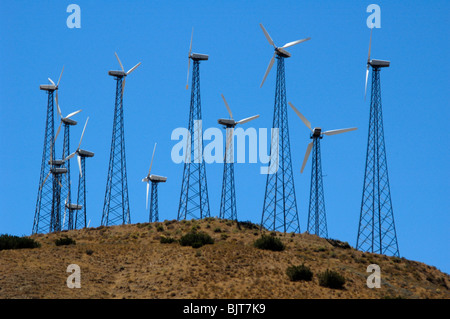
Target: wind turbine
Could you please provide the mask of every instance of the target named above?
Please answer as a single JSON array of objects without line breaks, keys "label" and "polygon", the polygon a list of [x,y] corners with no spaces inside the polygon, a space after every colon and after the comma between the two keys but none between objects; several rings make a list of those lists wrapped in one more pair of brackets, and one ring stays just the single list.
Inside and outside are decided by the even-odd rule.
[{"label": "wind turbine", "polygon": [[220,209],[220,218],[232,220],[237,220],[236,198],[235,193],[234,164],[233,142],[234,128],[239,124],[244,124],[259,117],[259,115],[255,115],[238,121],[234,121],[232,112],[223,94],[222,93],[222,98],[230,116],[230,119],[219,119],[218,123],[225,126],[226,132],[226,143],[225,150],[223,179]]},{"label": "wind turbine", "polygon": [[310,37],[286,43],[281,47],[277,47],[272,39],[269,34],[261,23],[260,22],[260,26],[264,34],[270,45],[274,46],[274,54],[271,59],[265,73],[262,81],[260,87],[262,87],[275,61],[275,57],[277,56],[285,58],[287,58],[291,57],[291,55],[288,51],[284,50],[289,47],[291,47],[297,44],[307,41],[311,39]]},{"label": "wind turbine", "polygon": [[194,219],[201,219],[210,216],[209,199],[207,186],[206,167],[203,158],[203,145],[202,116],[200,84],[200,63],[209,59],[209,56],[205,54],[192,53],[193,33],[194,29],[192,29],[190,45],[188,56],[188,68],[186,89],[188,90],[189,74],[191,59],[193,62],[193,67],[188,127],[189,135],[187,143],[183,172],[180,197],[177,220],[187,219],[190,217]]},{"label": "wind turbine", "polygon": [[167,181],[167,177],[160,176],[151,174],[151,171],[154,157],[157,143],[155,143],[153,152],[150,167],[147,176],[142,179],[142,182],[147,182],[146,197],[146,209],[148,209],[148,205],[149,187],[151,181],[151,198],[149,218],[149,222],[156,222],[159,220],[158,207],[158,194],[157,189],[158,183],[165,182]]},{"label": "wind turbine", "polygon": [[[58,114],[60,118],[60,124],[58,128],[57,133],[58,135],[62,125],[64,125],[64,137],[62,159],[66,158],[69,154],[70,144],[70,126],[74,126],[78,123],[70,118],[83,110],[78,110],[69,114],[64,117],[59,106],[58,96],[57,94],[55,98],[57,107]],[[61,192],[61,197],[66,198],[66,202],[64,205],[64,216],[62,228],[64,229],[65,225],[65,217],[66,213],[67,203],[71,203],[71,188],[70,161],[68,161],[63,164],[67,169],[67,174],[65,174],[65,178],[63,181],[63,186]],[[73,217],[72,212],[69,208],[69,215],[67,229],[73,229]]]},{"label": "wind turbine", "polygon": [[276,46],[269,34],[262,24],[259,24],[269,44],[273,46],[274,52],[267,68],[260,86],[262,87],[273,65],[276,57],[277,61],[277,70],[275,92],[274,115],[273,119],[272,132],[279,133],[278,135],[272,135],[271,142],[271,154],[265,189],[265,194],[262,215],[261,226],[271,231],[294,232],[300,232],[300,224],[298,214],[294,183],[294,178],[292,166],[288,122],[285,76],[285,59],[291,56],[285,49],[306,41],[310,40],[310,37],[303,39],[289,42],[280,47]]},{"label": "wind turbine", "polygon": [[[86,127],[89,119],[89,116],[86,120],[80,139],[77,149],[64,159],[68,162],[77,154],[77,159],[79,171],[79,176],[77,198],[77,203],[75,204],[70,202],[66,203],[65,207],[69,210],[69,216],[72,218],[73,228],[76,229],[87,227],[86,224],[86,216],[87,212],[86,205],[86,194],[85,159],[88,157],[93,157],[94,153],[80,148],[85,132]],[[74,219],[73,217],[72,211],[76,211],[76,215]]]},{"label": "wind turbine", "polygon": [[[32,232],[33,234],[46,232],[50,229],[53,229],[51,223],[53,211],[53,181],[48,181],[46,177],[47,172],[51,170],[52,166],[51,163],[54,159],[54,141],[55,137],[54,124],[54,99],[56,91],[56,96],[63,71],[61,71],[57,86],[49,77],[48,80],[52,83],[40,85],[40,90],[46,91],[48,95],[44,140],[43,150],[38,191]],[[43,183],[44,179],[47,183]]]},{"label": "wind turbine", "polygon": [[381,69],[390,67],[390,61],[371,59],[371,47],[373,27],[371,29],[365,83],[365,97],[367,93],[367,85],[370,66],[372,71],[370,110],[367,146],[365,165],[365,171],[360,216],[356,246],[356,249],[375,253],[399,256],[399,250],[395,226],[388,173],[388,166],[387,162],[383,119],[381,97],[381,82],[380,75]]},{"label": "wind turbine", "polygon": [[124,120],[124,115],[123,98],[125,83],[125,78],[133,72],[141,63],[141,61],[125,73],[122,63],[115,51],[116,58],[120,65],[121,71],[112,70],[107,73],[116,79],[115,104],[111,145],[106,187],[102,216],[101,225],[106,226],[121,224],[127,224],[131,223],[128,192],[125,151]]},{"label": "wind turbine", "polygon": [[311,152],[312,150],[313,154],[311,176],[310,197],[307,232],[322,237],[327,238],[328,234],[326,218],[324,195],[323,187],[320,142],[324,135],[330,136],[356,130],[356,127],[343,129],[331,130],[322,132],[321,127],[316,127],[312,128],[311,124],[297,108],[296,109],[290,101],[289,104],[302,121],[309,129],[311,132],[310,138],[313,140],[308,145],[301,169],[302,174]]}]

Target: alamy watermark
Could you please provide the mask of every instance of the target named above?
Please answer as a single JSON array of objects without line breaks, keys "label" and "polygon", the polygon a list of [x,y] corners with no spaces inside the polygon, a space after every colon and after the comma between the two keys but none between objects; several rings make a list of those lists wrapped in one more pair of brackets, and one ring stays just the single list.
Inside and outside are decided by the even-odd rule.
[{"label": "alamy watermark", "polygon": [[81,270],[78,264],[71,264],[67,267],[66,271],[72,274],[68,276],[68,277],[66,281],[67,285],[67,287],[72,289],[75,288],[81,288]]},{"label": "alamy watermark", "polygon": [[380,266],[376,264],[372,264],[368,266],[366,271],[373,274],[368,276],[366,283],[368,288],[381,288],[381,273]]},{"label": "alamy watermark", "polygon": [[367,27],[371,29],[374,28],[381,28],[381,9],[379,5],[375,4],[371,4],[367,7],[366,12],[371,13],[369,16],[366,21]]},{"label": "alamy watermark", "polygon": [[75,4],[71,4],[67,6],[66,12],[71,13],[67,18],[66,23],[67,27],[72,29],[73,28],[81,28],[81,9],[79,5]]},{"label": "alamy watermark", "polygon": [[[215,163],[234,163],[235,153],[237,163],[245,163],[248,157],[248,163],[257,163],[268,164],[260,167],[260,174],[273,174],[277,172],[279,167],[279,128],[274,128],[270,129],[270,154],[268,154],[268,128],[262,128],[256,129],[252,127],[245,129],[239,127],[235,129],[231,128],[226,128],[225,156],[224,153],[224,142],[223,130],[214,127],[206,129],[203,133],[201,120],[194,120],[193,137],[188,129],[179,127],[173,130],[170,139],[179,141],[172,147],[171,156],[172,161],[177,164],[182,163],[199,163],[204,162],[208,164]],[[246,151],[248,145],[248,155]]]}]

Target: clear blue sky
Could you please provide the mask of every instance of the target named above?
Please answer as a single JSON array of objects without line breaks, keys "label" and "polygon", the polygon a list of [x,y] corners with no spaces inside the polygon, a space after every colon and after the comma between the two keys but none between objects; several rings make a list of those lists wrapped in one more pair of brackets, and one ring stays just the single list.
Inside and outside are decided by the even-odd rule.
[{"label": "clear blue sky", "polygon": [[[258,88],[273,52],[258,24],[262,22],[278,45],[309,36],[312,40],[291,48],[292,58],[286,60],[287,99],[297,106],[314,125],[329,129],[357,126],[358,131],[324,138],[322,148],[324,183],[329,235],[355,246],[360,209],[369,114],[369,100],[363,100],[365,70],[370,32],[366,25],[368,1],[79,1],[1,1],[0,6],[0,59],[2,74],[0,82],[0,147],[2,151],[0,193],[0,232],[28,236],[32,230],[42,153],[47,96],[38,86],[47,83],[47,77],[57,80],[63,64],[66,68],[59,89],[60,105],[65,115],[82,107],[82,112],[73,118],[81,123],[71,131],[71,145],[77,144],[86,116],[90,118],[82,148],[95,152],[95,157],[87,160],[88,218],[94,227],[100,225],[108,165],[114,103],[115,82],[106,72],[119,67],[113,53],[117,50],[126,70],[141,60],[142,64],[127,80],[124,101],[128,180],[132,223],[148,221],[148,213],[145,208],[145,184],[140,181],[147,173],[154,142],[159,142],[152,172],[168,177],[168,182],[159,187],[160,219],[176,219],[180,193],[183,165],[171,162],[170,152],[175,142],[170,139],[172,129],[187,126],[190,92],[185,90],[188,51],[191,29],[195,28],[193,50],[210,55],[210,60],[201,64],[202,109],[205,127],[217,127],[217,118],[228,116],[219,94],[225,95],[237,119],[260,113],[260,118],[251,123],[256,127],[271,127],[273,111],[275,73],[273,69],[263,88]],[[391,68],[382,71],[382,97],[391,189],[400,253],[406,258],[425,262],[450,273],[449,238],[449,102],[449,54],[448,1],[376,1],[381,8],[381,28],[373,31],[372,57],[391,60]],[[236,164],[238,219],[260,223],[266,177],[259,174],[260,164]],[[289,108],[289,121],[295,185],[302,233],[306,229],[310,178],[310,161],[301,176],[300,169],[309,136],[309,132]],[[223,168],[221,164],[206,165],[212,216],[218,216]],[[75,3],[81,7],[81,29],[70,29],[66,27],[67,5]],[[78,180],[77,169],[72,169],[72,185],[75,190]],[[61,138],[56,149],[61,152]]]}]

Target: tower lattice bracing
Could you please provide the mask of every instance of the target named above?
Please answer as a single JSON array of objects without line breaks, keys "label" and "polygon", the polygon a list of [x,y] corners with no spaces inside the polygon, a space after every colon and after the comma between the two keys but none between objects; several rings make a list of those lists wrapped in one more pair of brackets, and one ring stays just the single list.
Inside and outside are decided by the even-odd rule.
[{"label": "tower lattice bracing", "polygon": [[269,167],[269,173],[267,177],[261,226],[269,230],[275,231],[292,232],[300,232],[300,227],[297,208],[291,159],[286,98],[285,75],[284,58],[278,55],[277,58],[277,69],[275,99],[273,123],[273,128],[279,128],[279,135],[273,133],[271,144],[271,157]]},{"label": "tower lattice bracing", "polygon": [[149,218],[149,222],[155,222],[159,221],[158,206],[158,183],[156,182],[151,182],[151,198],[150,205]]},{"label": "tower lattice bracing", "polygon": [[308,221],[307,229],[308,233],[317,235],[324,238],[328,237],[327,223],[326,216],[324,196],[323,185],[323,180],[321,160],[321,155],[320,142],[322,135],[317,137],[313,137],[312,160],[310,195]]},{"label": "tower lattice bracing", "polygon": [[[67,169],[67,173],[62,177],[61,200],[61,212],[64,212],[65,216],[63,219],[62,229],[66,229],[70,230],[73,229],[73,212],[65,206],[66,204],[71,203],[71,191],[70,168],[70,160],[68,160],[63,163],[62,167],[64,167]],[[70,148],[70,125],[63,122],[64,136],[63,146],[62,159],[64,159],[69,156]]]},{"label": "tower lattice bracing", "polygon": [[234,166],[233,138],[234,132],[234,127],[226,127],[226,141],[224,161],[223,181],[222,186],[222,191],[220,209],[220,213],[219,217],[223,219],[237,220],[236,198],[235,191]]},{"label": "tower lattice bracing", "polygon": [[360,250],[365,251],[382,254],[399,256],[399,251],[395,227],[389,182],[386,154],[384,135],[381,98],[380,77],[380,67],[374,67],[372,64],[372,85],[368,139],[364,181],[359,225],[356,248]]},{"label": "tower lattice bracing", "polygon": [[[60,174],[50,174],[53,175],[53,193],[52,206],[53,206],[51,214],[50,232],[56,232],[62,230],[61,209],[65,207],[61,206],[64,205],[61,200],[61,189],[62,181],[65,177]],[[53,165],[54,168],[60,168],[62,165],[62,163]]]},{"label": "tower lattice bracing", "polygon": [[200,219],[210,217],[210,211],[207,184],[205,163],[203,160],[203,135],[201,122],[202,118],[200,92],[200,80],[199,67],[200,61],[193,59],[193,67],[190,108],[188,129],[189,133],[188,141],[186,151],[186,157],[184,167],[181,191],[177,220],[193,218],[193,219]]},{"label": "tower lattice bracing", "polygon": [[34,220],[32,231],[33,234],[40,233],[45,233],[51,231],[52,227],[51,228],[52,219],[51,221],[53,206],[53,178],[52,174],[45,180],[47,174],[51,168],[51,164],[54,159],[55,149],[53,141],[54,137],[54,89],[47,90],[48,98],[45,129],[43,150],[39,183]]},{"label": "tower lattice bracing", "polygon": [[124,123],[123,100],[123,87],[124,75],[115,75],[116,83],[116,90],[115,105],[112,137],[109,166],[102,218],[101,224],[107,226],[111,225],[130,224],[130,214],[125,155]]},{"label": "tower lattice bracing", "polygon": [[85,179],[86,181],[85,164],[85,157],[82,156],[80,157],[81,169],[82,174],[79,177],[77,196],[77,205],[81,208],[78,210],[76,210],[74,221],[74,228],[79,229],[87,227],[87,221],[86,214],[87,210],[86,205],[86,186]]}]

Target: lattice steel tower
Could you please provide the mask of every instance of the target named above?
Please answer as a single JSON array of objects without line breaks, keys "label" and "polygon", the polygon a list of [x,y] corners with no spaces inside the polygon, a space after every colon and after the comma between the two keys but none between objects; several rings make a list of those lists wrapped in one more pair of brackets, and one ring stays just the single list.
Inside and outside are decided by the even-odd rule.
[{"label": "lattice steel tower", "polygon": [[87,212],[86,189],[86,171],[85,164],[86,158],[94,157],[94,153],[84,150],[80,150],[77,152],[78,158],[80,171],[79,178],[77,196],[77,203],[75,208],[76,214],[74,220],[74,225],[75,229],[79,229],[87,227]]},{"label": "lattice steel tower", "polygon": [[292,55],[284,49],[311,39],[309,38],[290,42],[281,47],[277,47],[261,23],[260,25],[268,42],[274,47],[274,54],[270,61],[262,82],[261,87],[270,71],[276,58],[277,62],[277,69],[273,126],[279,130],[279,134],[272,134],[271,143],[271,155],[267,177],[263,209],[262,216],[261,227],[274,231],[293,232],[300,232],[300,227],[295,192],[292,168],[289,135],[286,95],[284,59]]},{"label": "lattice steel tower", "polygon": [[158,184],[163,183],[167,181],[167,177],[151,174],[151,171],[154,157],[156,148],[156,143],[155,143],[150,166],[147,176],[142,179],[142,182],[147,182],[146,201],[146,208],[148,208],[148,201],[150,182],[151,184],[151,199],[149,217],[149,222],[155,222],[159,221],[158,202]]},{"label": "lattice steel tower", "polygon": [[58,89],[56,85],[52,84],[53,85],[40,85],[40,89],[46,91],[48,94],[46,120],[44,138],[44,142],[41,166],[39,185],[35,210],[35,214],[32,232],[33,234],[40,233],[44,233],[52,231],[51,222],[52,224],[53,198],[53,175],[46,179],[46,174],[51,170],[52,166],[51,164],[54,160],[55,149],[53,141],[54,139],[54,92]]},{"label": "lattice steel tower", "polygon": [[390,61],[374,60],[370,60],[370,50],[368,63],[372,68],[372,82],[368,139],[366,158],[364,182],[356,249],[376,253],[390,255],[399,256],[399,251],[395,227],[389,182],[384,133],[382,111],[380,79],[380,70],[384,67],[389,67]]},{"label": "lattice steel tower", "polygon": [[[275,102],[273,120],[273,128],[279,128],[279,136],[272,135],[271,148],[271,152],[278,153],[278,157],[274,159],[272,156],[268,167],[274,168],[267,176],[264,201],[261,225],[267,229],[272,231],[295,232],[300,232],[300,228],[293,177],[290,147],[285,82],[284,57],[277,55],[277,74],[276,81]],[[273,160],[277,161],[274,167]]]},{"label": "lattice steel tower", "polygon": [[236,196],[235,191],[234,164],[233,138],[234,132],[234,128],[236,124],[231,124],[225,125],[226,131],[226,140],[224,161],[224,165],[223,178],[220,211],[219,217],[222,219],[237,220]]},{"label": "lattice steel tower", "polygon": [[323,137],[322,135],[316,136],[312,135],[313,142],[312,153],[311,183],[310,188],[310,196],[307,229],[308,233],[317,235],[324,238],[328,238],[328,233],[326,217],[325,204],[323,186],[323,180],[321,160],[320,141]]},{"label": "lattice steel tower", "polygon": [[190,60],[193,59],[193,67],[190,108],[188,129],[189,133],[183,175],[178,213],[177,220],[192,218],[193,219],[200,219],[210,217],[210,212],[205,163],[203,159],[203,140],[201,103],[200,94],[200,78],[199,67],[200,61],[206,61],[209,57],[203,54],[191,53],[192,45],[192,38],[188,57],[189,61],[188,72],[190,67]]},{"label": "lattice steel tower", "polygon": [[107,180],[101,224],[105,226],[127,224],[131,223],[130,216],[129,200],[128,191],[125,152],[124,122],[123,101],[123,95],[125,84],[125,78],[141,64],[139,63],[127,72],[125,72],[122,64],[116,53],[116,57],[121,67],[122,71],[109,71],[108,74],[116,79],[116,87],[115,104],[112,137],[109,166]]},{"label": "lattice steel tower", "polygon": [[290,101],[289,104],[310,131],[310,137],[313,141],[308,144],[301,169],[302,174],[311,152],[313,153],[312,158],[310,195],[307,230],[308,233],[317,235],[321,237],[327,238],[328,234],[323,185],[323,181],[321,155],[320,142],[324,135],[334,135],[356,130],[356,127],[350,128],[324,131],[319,127],[312,127],[310,122],[306,118]]},{"label": "lattice steel tower", "polygon": [[239,124],[243,124],[259,117],[259,115],[255,115],[238,121],[234,121],[232,112],[225,98],[222,93],[222,97],[231,119],[219,119],[218,123],[224,126],[226,130],[226,138],[224,162],[224,166],[220,212],[220,218],[225,219],[233,220],[237,221],[236,194],[235,189],[234,166],[234,128]]}]

